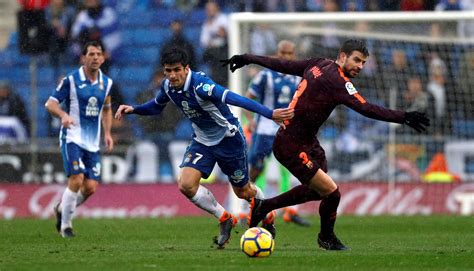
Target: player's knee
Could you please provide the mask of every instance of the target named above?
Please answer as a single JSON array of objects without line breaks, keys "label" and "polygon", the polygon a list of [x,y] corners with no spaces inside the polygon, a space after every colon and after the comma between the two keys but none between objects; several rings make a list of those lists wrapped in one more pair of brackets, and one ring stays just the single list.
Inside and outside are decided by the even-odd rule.
[{"label": "player's knee", "polygon": [[68,186],[71,190],[76,192],[80,189],[83,184],[84,179],[83,174],[77,174],[75,175],[71,175],[69,178],[68,182]]},{"label": "player's knee", "polygon": [[84,187],[83,192],[86,196],[90,196],[96,192],[97,188],[97,184],[93,182],[89,181],[88,181]]},{"label": "player's knee", "polygon": [[191,183],[185,182],[181,180],[178,180],[178,187],[181,193],[188,197],[189,198],[193,197],[196,194],[198,187]]},{"label": "player's knee", "polygon": [[332,200],[335,201],[339,202],[341,197],[341,194],[338,188],[338,186],[336,189],[327,196],[327,198]]}]

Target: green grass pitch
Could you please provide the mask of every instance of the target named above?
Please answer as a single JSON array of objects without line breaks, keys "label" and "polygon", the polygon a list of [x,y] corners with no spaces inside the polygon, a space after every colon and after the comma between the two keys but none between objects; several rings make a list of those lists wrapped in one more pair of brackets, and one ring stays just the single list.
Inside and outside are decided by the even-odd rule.
[{"label": "green grass pitch", "polygon": [[53,220],[40,220],[20,219],[8,221],[0,220],[0,270],[217,270],[357,270],[474,270],[474,218],[454,216],[373,217],[339,216],[336,230],[340,239],[352,249],[344,252],[324,251],[317,248],[315,237],[319,229],[319,217],[312,217],[313,227],[303,228],[277,220],[277,235],[275,252],[268,258],[249,258],[240,251],[239,240],[245,229],[236,225],[231,242],[222,250],[217,250],[211,240],[218,233],[217,221],[209,216],[199,217],[144,219],[78,219],[74,221],[76,237],[65,241],[56,233]]}]

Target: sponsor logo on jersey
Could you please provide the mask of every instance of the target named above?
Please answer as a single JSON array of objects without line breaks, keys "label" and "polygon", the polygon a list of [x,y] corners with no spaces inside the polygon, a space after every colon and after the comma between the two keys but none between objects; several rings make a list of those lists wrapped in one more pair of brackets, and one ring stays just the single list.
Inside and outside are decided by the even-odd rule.
[{"label": "sponsor logo on jersey", "polygon": [[89,98],[88,103],[85,110],[86,116],[88,116],[95,117],[99,115],[99,112],[98,101],[96,97],[93,96]]},{"label": "sponsor logo on jersey", "polygon": [[187,117],[191,119],[192,118],[201,116],[201,115],[198,111],[193,109],[189,107],[189,103],[186,101],[182,101],[181,103],[182,109],[184,113]]},{"label": "sponsor logo on jersey", "polygon": [[345,85],[346,90],[347,90],[350,95],[353,95],[357,93],[357,91],[353,84],[350,82],[346,82]]}]

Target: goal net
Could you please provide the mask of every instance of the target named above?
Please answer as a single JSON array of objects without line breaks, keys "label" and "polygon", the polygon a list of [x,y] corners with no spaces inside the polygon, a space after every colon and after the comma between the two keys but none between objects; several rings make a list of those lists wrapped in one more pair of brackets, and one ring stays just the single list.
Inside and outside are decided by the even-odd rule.
[{"label": "goal net", "polygon": [[[317,135],[325,148],[331,176],[337,181],[404,182],[423,181],[434,182],[460,180],[465,181],[474,180],[474,47],[474,12],[423,12],[401,13],[318,13],[273,14],[237,13],[231,15],[230,40],[230,54],[252,53],[271,55],[275,53],[276,44],[279,40],[286,39],[296,42],[298,59],[313,57],[337,58],[338,48],[346,38],[364,39],[369,47],[370,56],[362,73],[352,80],[363,97],[370,102],[395,109],[424,111],[430,117],[432,124],[427,133],[419,134],[405,126],[377,121],[366,118],[343,106],[339,105]],[[231,74],[230,88],[235,91],[246,92],[249,81],[259,68],[254,65]]]}]

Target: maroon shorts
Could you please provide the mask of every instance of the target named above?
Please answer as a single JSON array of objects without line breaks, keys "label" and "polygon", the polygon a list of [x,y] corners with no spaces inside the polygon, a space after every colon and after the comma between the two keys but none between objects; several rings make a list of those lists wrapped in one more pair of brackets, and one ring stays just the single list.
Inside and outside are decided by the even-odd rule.
[{"label": "maroon shorts", "polygon": [[315,138],[311,141],[305,143],[283,133],[278,132],[273,145],[273,153],[277,160],[284,166],[303,184],[308,184],[310,179],[314,176],[319,169],[321,169],[325,172],[327,172],[327,162],[324,149],[320,145],[319,141]]}]

